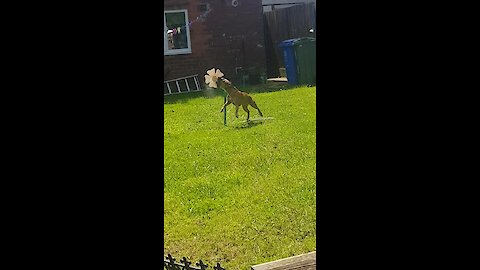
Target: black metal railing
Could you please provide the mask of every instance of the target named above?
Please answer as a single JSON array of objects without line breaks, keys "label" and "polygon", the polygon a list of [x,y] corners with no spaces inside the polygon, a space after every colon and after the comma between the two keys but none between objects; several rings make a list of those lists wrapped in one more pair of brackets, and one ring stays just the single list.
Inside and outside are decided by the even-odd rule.
[{"label": "black metal railing", "polygon": [[[169,254],[165,257],[164,262],[164,268],[167,270],[204,270],[209,269],[207,264],[204,264],[201,259],[199,262],[195,263],[196,266],[192,266],[192,262],[188,261],[186,257],[184,257],[180,260],[177,263],[175,258],[170,255],[172,254]],[[216,263],[218,264],[212,268],[215,270],[225,270],[225,268],[221,267],[220,263]]]}]

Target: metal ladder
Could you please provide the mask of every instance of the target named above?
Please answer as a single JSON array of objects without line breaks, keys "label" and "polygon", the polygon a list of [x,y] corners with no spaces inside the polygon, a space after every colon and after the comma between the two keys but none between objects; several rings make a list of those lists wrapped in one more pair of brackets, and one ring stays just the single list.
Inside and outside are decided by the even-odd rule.
[{"label": "metal ladder", "polygon": [[[202,90],[198,79],[198,74],[194,75],[193,75],[166,81],[164,81],[164,95],[178,94],[182,93],[186,93],[200,91]],[[190,80],[190,85],[189,83]],[[173,83],[173,88],[172,86]]]}]

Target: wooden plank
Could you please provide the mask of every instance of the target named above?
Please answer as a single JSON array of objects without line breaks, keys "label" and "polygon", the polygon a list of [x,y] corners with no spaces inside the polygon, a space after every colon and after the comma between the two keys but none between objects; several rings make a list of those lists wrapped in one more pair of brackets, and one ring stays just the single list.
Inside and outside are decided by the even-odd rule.
[{"label": "wooden plank", "polygon": [[288,269],[303,270],[312,270],[316,269],[316,251],[304,254],[275,261],[256,265],[251,267],[254,270],[284,270]]},{"label": "wooden plank", "polygon": [[281,77],[277,78],[271,78],[267,79],[267,81],[276,82],[288,82],[287,78],[285,77]]}]

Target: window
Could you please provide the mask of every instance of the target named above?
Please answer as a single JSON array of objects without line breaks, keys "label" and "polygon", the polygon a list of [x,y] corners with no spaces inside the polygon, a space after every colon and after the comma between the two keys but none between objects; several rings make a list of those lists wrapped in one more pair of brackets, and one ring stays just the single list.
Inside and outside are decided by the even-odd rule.
[{"label": "window", "polygon": [[191,49],[190,34],[188,22],[188,14],[187,10],[174,10],[170,11],[164,11],[164,55],[186,54],[191,53]]}]

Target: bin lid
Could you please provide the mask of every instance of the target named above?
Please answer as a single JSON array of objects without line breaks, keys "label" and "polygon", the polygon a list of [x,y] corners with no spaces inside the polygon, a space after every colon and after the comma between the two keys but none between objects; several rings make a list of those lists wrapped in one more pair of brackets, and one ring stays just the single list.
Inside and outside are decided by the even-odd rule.
[{"label": "bin lid", "polygon": [[304,38],[299,38],[294,40],[293,43],[293,45],[298,45],[314,42],[316,42],[316,39],[311,37],[302,37]]},{"label": "bin lid", "polygon": [[298,38],[285,40],[279,43],[278,47],[282,48],[285,47],[291,47],[297,45],[299,45],[312,42],[316,42],[316,39],[311,37],[301,37],[303,38]]},{"label": "bin lid", "polygon": [[278,47],[282,48],[285,47],[289,47],[293,46],[295,42],[297,39],[297,38],[295,39],[291,39],[285,40],[279,43]]}]

